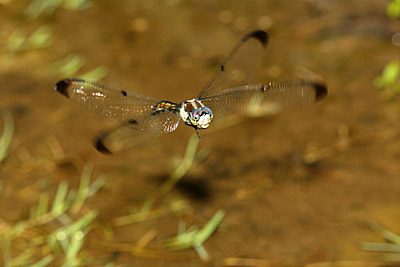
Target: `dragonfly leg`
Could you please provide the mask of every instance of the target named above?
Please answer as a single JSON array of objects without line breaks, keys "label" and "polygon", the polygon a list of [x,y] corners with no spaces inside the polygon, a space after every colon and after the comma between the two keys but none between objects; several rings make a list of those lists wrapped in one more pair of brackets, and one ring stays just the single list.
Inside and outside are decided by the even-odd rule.
[{"label": "dragonfly leg", "polygon": [[202,141],[202,138],[200,136],[197,128],[195,128],[196,133],[199,139],[199,141]]}]

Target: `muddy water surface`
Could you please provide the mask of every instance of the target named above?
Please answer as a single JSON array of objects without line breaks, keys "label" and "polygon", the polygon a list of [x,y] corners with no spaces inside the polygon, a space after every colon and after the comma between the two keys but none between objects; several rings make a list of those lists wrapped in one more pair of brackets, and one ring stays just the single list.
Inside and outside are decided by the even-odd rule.
[{"label": "muddy water surface", "polygon": [[[256,81],[282,80],[294,77],[296,68],[303,67],[321,75],[326,79],[329,91],[328,98],[316,105],[266,118],[249,119],[232,126],[209,132],[203,131],[199,150],[208,150],[208,156],[200,163],[192,167],[180,183],[153,208],[161,207],[176,198],[187,200],[192,210],[181,215],[171,214],[162,218],[114,228],[112,235],[106,236],[99,231],[89,236],[84,248],[91,257],[107,257],[120,248],[99,249],[96,243],[100,241],[107,244],[136,243],[147,231],[154,230],[159,234],[148,246],[159,247],[163,240],[176,234],[179,221],[203,226],[220,208],[226,213],[220,228],[204,245],[210,256],[212,265],[221,265],[226,258],[235,257],[260,259],[278,263],[292,264],[349,260],[366,261],[379,261],[379,255],[358,250],[361,241],[384,241],[366,225],[374,220],[395,232],[400,232],[399,187],[398,97],[388,102],[371,84],[390,60],[399,59],[399,48],[392,44],[391,37],[398,29],[399,22],[386,18],[384,1],[253,1],[244,1],[133,1],[93,1],[90,7],[84,10],[57,9],[53,15],[28,22],[20,14],[29,3],[25,1],[6,2],[0,6],[2,68],[0,105],[10,110],[15,120],[13,148],[8,158],[1,165],[0,217],[4,224],[12,224],[28,217],[30,206],[36,203],[41,192],[54,192],[60,182],[66,179],[71,187],[78,187],[83,164],[91,162],[95,173],[107,175],[106,185],[86,205],[99,211],[98,224],[107,225],[115,218],[129,213],[134,205],[141,205],[162,183],[177,156],[182,156],[193,130],[182,125],[174,133],[162,136],[150,144],[108,156],[99,154],[91,145],[93,136],[108,125],[105,121],[53,91],[53,84],[64,77],[54,69],[52,63],[72,53],[81,55],[86,61],[75,77],[101,65],[107,66],[108,73],[101,82],[157,98],[178,101],[196,96],[218,65],[242,35],[257,28],[268,29],[271,39],[267,55],[256,77]],[[52,42],[49,47],[14,54],[6,63],[6,39],[18,28],[30,33],[42,25],[49,25],[52,30]],[[168,255],[160,254],[144,257],[122,252],[114,259],[115,263],[162,266],[170,264],[184,266],[202,264],[194,250],[185,250]],[[340,152],[329,149],[338,142],[338,129],[349,129],[349,145],[342,146]],[[303,159],[311,146],[315,154],[328,147],[328,153],[317,158],[313,164],[305,164]],[[54,142],[62,146],[62,157],[57,159],[50,147]]]}]

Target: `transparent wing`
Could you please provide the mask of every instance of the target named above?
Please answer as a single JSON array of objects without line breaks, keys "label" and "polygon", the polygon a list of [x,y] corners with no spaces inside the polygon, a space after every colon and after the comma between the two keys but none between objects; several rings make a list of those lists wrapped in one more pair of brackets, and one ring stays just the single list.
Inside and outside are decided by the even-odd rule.
[{"label": "transparent wing", "polygon": [[209,97],[201,100],[203,104],[211,109],[216,119],[233,113],[242,112],[257,116],[276,113],[281,111],[300,107],[317,101],[324,98],[327,94],[327,86],[323,83],[301,80],[292,80],[288,81],[278,82],[273,83],[254,85],[248,85],[224,90],[220,91]]},{"label": "transparent wing", "polygon": [[117,127],[110,128],[102,131],[98,133],[93,142],[94,147],[100,152],[104,154],[111,154],[115,153],[132,148],[136,148],[141,146],[146,145],[153,141],[153,140],[160,135],[155,134],[151,134],[140,131],[135,131],[129,128],[125,127]]},{"label": "transparent wing", "polygon": [[78,79],[67,79],[59,82],[55,85],[55,90],[74,101],[95,112],[99,115],[112,121],[120,126],[129,128],[148,133],[166,133],[174,131],[178,125],[180,117],[177,113],[166,111],[152,114],[153,108],[159,101],[155,99],[138,94],[111,87],[95,82],[90,82]]},{"label": "transparent wing", "polygon": [[256,70],[260,64],[264,56],[269,37],[267,32],[260,30],[251,33],[242,38],[242,39],[234,48],[228,57],[209,81],[201,92],[198,98],[205,98],[211,95],[218,90],[236,87],[250,83]]}]

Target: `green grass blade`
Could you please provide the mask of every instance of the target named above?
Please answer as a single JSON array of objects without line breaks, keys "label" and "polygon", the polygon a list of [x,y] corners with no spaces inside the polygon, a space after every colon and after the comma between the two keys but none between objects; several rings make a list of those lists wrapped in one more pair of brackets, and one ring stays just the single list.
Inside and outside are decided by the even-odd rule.
[{"label": "green grass blade", "polygon": [[151,197],[147,197],[140,210],[140,212],[146,213],[144,212],[150,212],[152,208],[154,203],[154,199]]},{"label": "green grass blade", "polygon": [[89,8],[91,5],[92,4],[90,0],[65,0],[63,5],[66,9],[77,10],[83,10]]},{"label": "green grass blade", "polygon": [[51,263],[54,259],[54,256],[52,255],[47,255],[46,257],[31,265],[29,266],[34,267],[42,267],[46,266]]},{"label": "green grass blade", "polygon": [[52,31],[50,27],[46,25],[39,27],[27,40],[28,45],[27,49],[38,49],[48,47],[52,44],[51,43]]},{"label": "green grass blade", "polygon": [[6,47],[8,52],[13,53],[20,51],[21,48],[26,39],[26,33],[21,29],[16,29],[8,38],[6,42]]},{"label": "green grass blade", "polygon": [[200,244],[202,244],[213,234],[220,224],[225,214],[226,213],[222,210],[218,210],[216,213],[208,223],[196,234],[194,242],[195,245]]},{"label": "green grass blade", "polygon": [[185,154],[180,164],[179,165],[171,175],[171,179],[173,180],[177,180],[183,177],[190,168],[195,158],[195,156],[199,142],[198,136],[193,134],[190,138],[188,143],[187,146]]},{"label": "green grass blade", "polygon": [[71,236],[73,234],[83,229],[97,217],[98,212],[93,210],[86,214],[81,218],[75,222],[68,226],[57,229],[53,234],[57,237],[63,237],[67,238]]},{"label": "green grass blade", "polygon": [[88,197],[90,197],[92,196],[103,187],[106,181],[106,176],[102,175],[99,175],[95,181],[89,186]]},{"label": "green grass blade", "polygon": [[400,246],[396,244],[389,243],[385,243],[367,242],[362,242],[360,247],[362,250],[380,252],[393,252],[400,253]]},{"label": "green grass blade", "polygon": [[51,66],[51,73],[59,75],[63,77],[71,77],[75,75],[80,68],[84,65],[85,61],[85,59],[81,56],[75,54],[71,54],[58,61],[54,62]]},{"label": "green grass blade", "polygon": [[88,165],[85,165],[82,172],[80,184],[77,195],[76,194],[75,200],[71,208],[72,213],[76,213],[81,209],[85,202],[88,196],[89,192],[90,179],[92,174],[93,167],[92,166],[87,164]]},{"label": "green grass blade", "polygon": [[2,250],[1,252],[2,256],[2,260],[3,266],[7,267],[11,266],[12,262],[11,247],[11,239],[7,237],[5,238],[3,237],[1,241]]},{"label": "green grass blade", "polygon": [[57,8],[65,1],[63,0],[33,0],[27,8],[25,9],[24,14],[26,18],[27,19],[31,21],[37,19],[39,16],[44,15],[48,15],[46,16],[52,15]]},{"label": "green grass blade", "polygon": [[207,252],[204,247],[205,246],[200,245],[197,245],[193,246],[193,247],[195,251],[203,261],[207,261],[209,260],[209,256]]},{"label": "green grass blade", "polygon": [[67,248],[66,255],[65,259],[66,261],[64,265],[67,266],[75,266],[79,265],[80,261],[78,258],[78,254],[83,244],[85,235],[83,231],[78,231],[72,235],[70,241],[71,241],[69,247]]},{"label": "green grass blade", "polygon": [[195,159],[196,153],[198,147],[199,141],[199,139],[197,135],[193,134],[190,138],[188,143],[186,149],[185,155],[180,163],[170,175],[170,179],[163,184],[158,190],[158,194],[161,196],[165,194],[183,177],[192,166]]},{"label": "green grass blade", "polygon": [[44,193],[40,195],[38,204],[36,212],[36,217],[42,216],[43,215],[47,213],[48,211],[49,195],[46,193]]},{"label": "green grass blade", "polygon": [[0,162],[1,162],[6,158],[8,154],[8,150],[11,143],[14,130],[14,124],[13,119],[11,114],[8,110],[4,109],[3,108],[0,112],[3,118],[4,124],[4,126],[3,133],[0,139]]},{"label": "green grass blade", "polygon": [[28,225],[26,221],[20,221],[13,225],[13,227],[6,233],[10,236],[17,236],[21,234],[26,229]]},{"label": "green grass blade", "polygon": [[387,12],[388,17],[392,18],[390,19],[395,19],[400,18],[400,0],[391,0],[387,6],[386,12]]},{"label": "green grass blade", "polygon": [[87,80],[93,81],[97,81],[105,77],[108,73],[108,68],[104,66],[100,66],[90,71],[85,73],[86,74],[79,75],[80,78]]},{"label": "green grass blade", "polygon": [[166,239],[165,245],[168,250],[172,250],[173,251],[178,250],[182,250],[191,248],[194,246],[193,242],[198,231],[198,229],[192,229],[179,234],[176,236],[167,240]]},{"label": "green grass blade", "polygon": [[56,194],[55,199],[54,199],[51,211],[54,216],[58,216],[64,212],[67,208],[67,205],[65,201],[65,196],[66,198],[68,188],[68,184],[66,181],[62,181],[59,185]]},{"label": "green grass blade", "polygon": [[387,64],[382,72],[382,75],[377,77],[373,80],[373,85],[378,89],[382,89],[386,91],[389,91],[389,93],[396,93],[398,90],[399,84],[400,66],[400,62],[396,61],[392,61]]},{"label": "green grass blade", "polygon": [[394,243],[398,245],[400,245],[400,236],[390,231],[385,229],[379,224],[375,222],[371,222],[369,225],[371,228],[383,237],[389,241]]},{"label": "green grass blade", "polygon": [[33,250],[30,248],[23,250],[18,256],[12,258],[12,266],[24,266],[28,265],[31,261],[31,257],[33,256]]},{"label": "green grass blade", "polygon": [[180,228],[179,233],[177,236],[167,240],[165,243],[166,248],[170,250],[181,250],[190,248],[194,248],[202,260],[208,260],[208,254],[204,248],[203,243],[213,234],[220,224],[223,218],[225,213],[222,209],[216,212],[216,213],[203,228],[199,230],[197,229],[191,229],[184,231]]}]

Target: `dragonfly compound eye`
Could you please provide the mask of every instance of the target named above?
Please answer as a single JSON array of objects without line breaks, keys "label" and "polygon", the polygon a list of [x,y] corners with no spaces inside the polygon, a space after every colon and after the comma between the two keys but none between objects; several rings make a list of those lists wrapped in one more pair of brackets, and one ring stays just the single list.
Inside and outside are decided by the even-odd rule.
[{"label": "dragonfly compound eye", "polygon": [[212,121],[213,117],[213,113],[211,109],[207,107],[204,107],[201,109],[203,114],[209,114],[211,118]]},{"label": "dragonfly compound eye", "polygon": [[191,111],[190,114],[189,118],[192,125],[197,126],[202,113],[201,109],[195,109]]},{"label": "dragonfly compound eye", "polygon": [[211,110],[207,107],[204,107],[200,110],[202,111],[199,119],[198,124],[199,128],[205,129],[208,128],[213,118],[213,114]]}]

